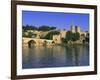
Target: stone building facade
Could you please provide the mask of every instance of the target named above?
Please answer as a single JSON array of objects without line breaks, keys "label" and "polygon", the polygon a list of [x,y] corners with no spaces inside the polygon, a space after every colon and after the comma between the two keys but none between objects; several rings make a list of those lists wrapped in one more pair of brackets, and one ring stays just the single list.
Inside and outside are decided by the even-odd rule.
[{"label": "stone building facade", "polygon": [[[82,43],[83,40],[85,40],[85,37],[89,37],[89,35],[86,35],[90,33],[88,32],[82,32],[80,26],[71,26],[70,30],[67,31],[71,31],[72,33],[76,33],[77,31],[80,35],[80,40],[79,38],[78,43]],[[60,33],[61,34],[57,34],[53,35],[51,42],[53,41],[58,44],[62,43],[62,38],[65,39],[66,38],[67,30],[60,30],[56,30],[54,31],[59,31]],[[26,33],[25,31],[25,35],[27,32],[27,36],[29,32],[33,32],[31,33],[35,34],[35,37],[33,34],[33,37],[32,38],[41,40],[38,42],[41,42],[43,40],[40,38],[46,36],[49,32],[53,32],[51,31],[42,32],[40,31],[27,31]],[[46,40],[49,42],[50,42],[48,39]]]},{"label": "stone building facade", "polygon": [[[80,39],[77,41],[75,42],[80,43],[82,43],[83,40],[85,40],[85,38],[89,32],[82,32],[80,26],[71,26],[70,30],[68,31],[72,31],[70,32],[74,33],[78,32],[80,35]],[[67,30],[60,30],[60,34],[59,35],[55,35],[53,36],[53,40],[57,43],[61,43],[62,42],[61,39],[64,38],[65,40],[66,36]],[[88,37],[89,37],[89,36],[88,35]]]}]

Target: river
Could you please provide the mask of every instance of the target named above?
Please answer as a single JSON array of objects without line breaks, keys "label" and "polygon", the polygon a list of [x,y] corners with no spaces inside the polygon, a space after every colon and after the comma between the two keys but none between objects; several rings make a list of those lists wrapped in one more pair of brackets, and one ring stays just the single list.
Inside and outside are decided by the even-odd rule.
[{"label": "river", "polygon": [[88,66],[89,64],[89,46],[85,45],[81,45],[61,46],[55,45],[57,46],[49,47],[39,46],[35,46],[31,48],[30,48],[23,46],[22,49],[22,67],[23,69],[38,68],[42,68],[57,67],[66,67],[81,66]]}]

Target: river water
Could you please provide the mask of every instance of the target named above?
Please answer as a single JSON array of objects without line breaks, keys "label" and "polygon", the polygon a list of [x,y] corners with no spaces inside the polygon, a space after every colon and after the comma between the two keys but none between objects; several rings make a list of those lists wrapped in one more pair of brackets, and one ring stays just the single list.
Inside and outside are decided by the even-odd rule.
[{"label": "river water", "polygon": [[85,45],[77,45],[65,46],[67,47],[63,46],[59,46],[57,45],[53,47],[36,46],[32,47],[33,48],[29,48],[24,46],[22,48],[22,67],[23,69],[38,68],[42,68],[57,67],[65,67],[80,66],[88,66],[89,64],[89,46]]}]

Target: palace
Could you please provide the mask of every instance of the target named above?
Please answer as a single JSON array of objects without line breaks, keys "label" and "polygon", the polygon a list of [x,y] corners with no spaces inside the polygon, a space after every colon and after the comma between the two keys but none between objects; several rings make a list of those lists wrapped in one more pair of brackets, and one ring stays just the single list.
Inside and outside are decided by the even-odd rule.
[{"label": "palace", "polygon": [[79,33],[80,37],[80,39],[75,42],[79,43],[82,43],[85,39],[85,37],[90,37],[88,36],[89,32],[82,32],[80,28],[80,26],[71,26],[71,29],[67,31],[68,30],[62,30],[58,31],[61,33],[59,35],[55,35],[53,36],[53,40],[57,43],[61,43],[62,42],[61,39],[64,38],[65,40],[67,32],[70,31],[73,33]]},{"label": "palace", "polygon": [[[37,31],[27,30],[28,31],[23,33],[27,36],[30,34],[31,38],[30,36],[30,39],[26,37],[23,37],[23,43],[25,43],[25,44],[29,42],[30,40],[34,40],[33,41],[35,45],[40,45],[38,44],[43,45],[45,43],[50,43],[47,45],[51,45],[55,43],[55,44],[59,44],[63,43],[62,40],[63,38],[64,40],[67,36],[66,35],[68,31],[72,32],[73,33],[79,33],[80,38],[79,39],[79,40],[73,42],[73,41],[70,42],[77,43],[83,43],[85,40],[87,36],[89,39],[89,32],[82,32],[80,26],[72,26],[71,25],[70,30],[57,30],[43,31],[45,32],[41,31]],[[48,40],[50,39],[46,39],[44,38],[48,33],[53,32],[55,31],[60,33],[58,34],[53,34],[52,39]]]}]

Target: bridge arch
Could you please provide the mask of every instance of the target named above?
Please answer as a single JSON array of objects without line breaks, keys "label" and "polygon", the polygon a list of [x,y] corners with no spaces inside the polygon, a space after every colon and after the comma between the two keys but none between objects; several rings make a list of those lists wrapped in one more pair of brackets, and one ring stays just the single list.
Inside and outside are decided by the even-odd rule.
[{"label": "bridge arch", "polygon": [[28,42],[28,46],[29,48],[35,45],[36,43],[36,41],[34,40],[29,40]]}]

